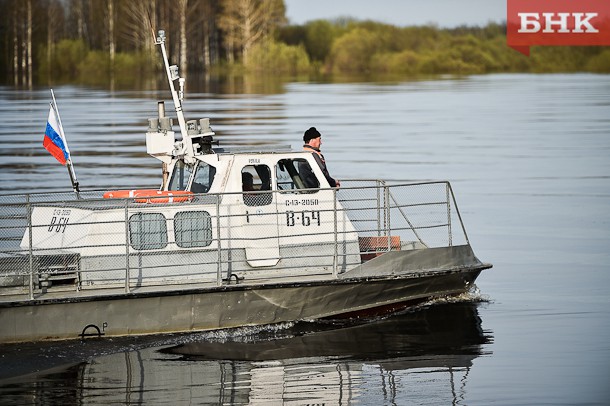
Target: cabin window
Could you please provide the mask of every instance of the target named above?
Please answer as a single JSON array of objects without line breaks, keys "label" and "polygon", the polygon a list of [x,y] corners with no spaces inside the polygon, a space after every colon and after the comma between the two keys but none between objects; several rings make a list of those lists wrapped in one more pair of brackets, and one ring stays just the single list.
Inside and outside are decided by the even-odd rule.
[{"label": "cabin window", "polygon": [[167,234],[167,226],[165,217],[159,213],[137,213],[129,217],[129,227],[130,245],[137,250],[146,250],[161,249],[166,247],[168,239]]},{"label": "cabin window", "polygon": [[[278,189],[287,191],[288,190],[311,189],[319,188],[319,182],[307,160],[301,158],[297,159],[281,159],[276,167],[276,172],[278,185]],[[315,191],[311,191],[313,194]]]},{"label": "cabin window", "polygon": [[[272,193],[255,193],[262,191],[271,190],[271,169],[266,165],[250,165],[244,167],[241,172],[242,182],[242,187],[244,203],[249,206],[262,206],[271,204],[272,200]],[[256,192],[254,193],[246,193],[248,192]]]},{"label": "cabin window", "polygon": [[186,190],[190,178],[195,166],[187,164],[182,160],[178,160],[175,165],[172,174],[168,190]]},{"label": "cabin window", "polygon": [[199,162],[194,165],[187,164],[182,159],[176,162],[173,170],[168,190],[187,190],[188,184],[192,174],[194,173],[193,180],[190,189],[193,193],[205,193],[209,191],[216,173],[216,168],[204,162]]},{"label": "cabin window", "polygon": [[200,162],[197,166],[195,171],[195,175],[190,190],[194,193],[207,193],[211,186],[215,176],[216,172],[216,168],[204,162]]},{"label": "cabin window", "polygon": [[205,211],[188,211],[176,213],[174,217],[174,225],[175,239],[177,246],[183,248],[206,247],[212,243],[212,226],[210,214]]}]

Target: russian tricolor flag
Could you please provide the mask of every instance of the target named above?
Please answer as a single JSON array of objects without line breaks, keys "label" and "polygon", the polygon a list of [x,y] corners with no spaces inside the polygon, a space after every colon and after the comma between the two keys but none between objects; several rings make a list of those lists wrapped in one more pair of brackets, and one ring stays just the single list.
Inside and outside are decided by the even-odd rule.
[{"label": "russian tricolor flag", "polygon": [[63,129],[57,118],[57,115],[52,105],[49,114],[43,142],[44,148],[48,150],[50,154],[54,156],[62,165],[66,165],[66,164],[70,157],[70,154],[63,133]]}]

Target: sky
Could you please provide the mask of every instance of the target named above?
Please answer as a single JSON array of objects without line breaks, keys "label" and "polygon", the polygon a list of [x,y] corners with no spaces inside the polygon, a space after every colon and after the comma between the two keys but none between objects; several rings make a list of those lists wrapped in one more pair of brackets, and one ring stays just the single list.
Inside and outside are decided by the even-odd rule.
[{"label": "sky", "polygon": [[286,14],[291,24],[303,24],[311,20],[322,19],[332,20],[338,17],[352,17],[362,20],[368,19],[398,26],[425,25],[432,23],[442,27],[452,28],[461,25],[485,25],[491,21],[500,22],[506,20],[506,0],[284,0],[287,8]]}]

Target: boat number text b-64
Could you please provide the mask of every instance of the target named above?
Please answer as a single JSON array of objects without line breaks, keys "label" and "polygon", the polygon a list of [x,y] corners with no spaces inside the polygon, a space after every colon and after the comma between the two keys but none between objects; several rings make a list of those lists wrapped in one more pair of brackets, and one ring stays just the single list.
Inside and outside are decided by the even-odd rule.
[{"label": "boat number text b-64", "polygon": [[53,211],[53,216],[48,227],[48,232],[65,232],[66,227],[68,222],[71,211],[66,209],[57,209]]},{"label": "boat number text b-64", "polygon": [[319,226],[321,225],[320,216],[320,211],[309,211],[305,210],[300,212],[288,211],[286,213],[286,226],[290,227],[298,225],[307,226],[315,225]]}]

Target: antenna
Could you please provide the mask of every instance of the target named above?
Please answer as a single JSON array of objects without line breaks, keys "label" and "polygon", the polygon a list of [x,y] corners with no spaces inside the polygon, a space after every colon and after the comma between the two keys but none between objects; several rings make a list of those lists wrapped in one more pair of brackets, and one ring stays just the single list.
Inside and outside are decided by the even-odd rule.
[{"label": "antenna", "polygon": [[[187,133],[186,124],[182,108],[182,102],[184,94],[184,78],[180,78],[178,72],[178,67],[175,65],[170,66],[169,63],[167,53],[165,46],[165,40],[166,38],[164,30],[159,30],[156,41],[156,45],[160,45],[161,49],[169,85],[173,100],[183,140],[187,138]],[[180,85],[180,95],[175,91],[174,81],[179,79]]]}]

